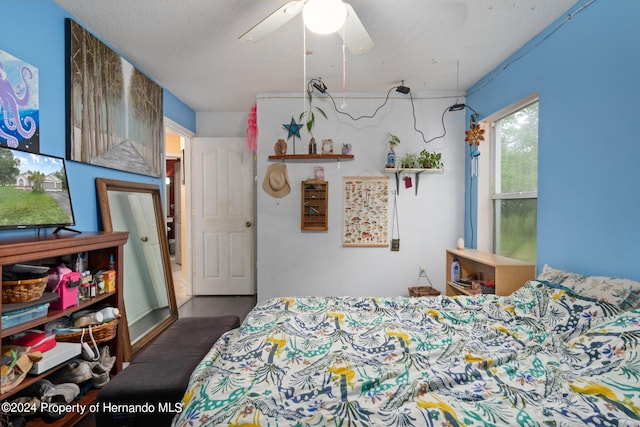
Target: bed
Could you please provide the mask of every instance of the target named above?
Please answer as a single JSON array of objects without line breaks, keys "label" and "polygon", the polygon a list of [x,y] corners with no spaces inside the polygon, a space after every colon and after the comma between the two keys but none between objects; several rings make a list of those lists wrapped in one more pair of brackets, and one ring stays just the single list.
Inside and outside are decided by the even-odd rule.
[{"label": "bed", "polygon": [[173,420],[175,426],[217,425],[248,426],[434,426],[547,425],[640,426],[640,310],[636,309],[640,292],[640,283],[628,280],[582,276],[545,266],[541,275],[507,297],[494,296],[413,298],[395,297],[304,297],[271,299],[256,306],[239,328],[223,334],[192,374],[181,411]]}]

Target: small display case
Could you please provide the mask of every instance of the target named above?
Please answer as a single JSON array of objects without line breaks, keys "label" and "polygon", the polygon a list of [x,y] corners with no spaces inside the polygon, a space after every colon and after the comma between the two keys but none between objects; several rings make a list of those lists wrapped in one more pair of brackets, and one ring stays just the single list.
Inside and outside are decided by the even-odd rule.
[{"label": "small display case", "polygon": [[301,187],[302,191],[301,222],[301,230],[306,231],[324,231],[328,230],[328,182],[323,180],[315,179],[302,181]]}]

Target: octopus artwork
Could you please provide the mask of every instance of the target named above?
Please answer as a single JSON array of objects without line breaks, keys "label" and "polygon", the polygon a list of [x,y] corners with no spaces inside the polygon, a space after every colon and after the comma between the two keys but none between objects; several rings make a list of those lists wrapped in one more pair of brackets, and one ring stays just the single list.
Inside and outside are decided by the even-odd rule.
[{"label": "octopus artwork", "polygon": [[6,142],[7,146],[13,148],[18,148],[21,140],[28,140],[32,138],[37,130],[37,124],[35,119],[24,112],[28,109],[33,100],[30,87],[34,78],[34,73],[27,65],[21,65],[19,69],[19,74],[20,82],[14,86],[11,81],[8,73],[4,66],[3,62],[0,63],[0,142]]}]

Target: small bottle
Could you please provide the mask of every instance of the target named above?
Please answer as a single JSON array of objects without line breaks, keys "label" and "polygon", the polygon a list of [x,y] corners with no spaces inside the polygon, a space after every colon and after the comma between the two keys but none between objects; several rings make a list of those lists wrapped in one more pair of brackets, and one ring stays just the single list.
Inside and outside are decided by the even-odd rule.
[{"label": "small bottle", "polygon": [[101,314],[103,319],[102,321],[104,322],[108,322],[117,318],[119,314],[119,310],[118,308],[110,307],[105,307],[97,312],[97,313]]},{"label": "small bottle", "polygon": [[388,153],[387,154],[387,158],[386,167],[389,168],[395,168],[395,162],[396,156],[394,150],[391,148],[390,148]]},{"label": "small bottle", "polygon": [[111,254],[109,260],[109,266],[108,264],[109,270],[114,270],[115,268],[115,263],[114,256],[115,255]]},{"label": "small bottle", "polygon": [[87,283],[82,283],[80,287],[80,291],[79,295],[81,300],[86,300],[90,298],[90,285],[87,281]]},{"label": "small bottle", "polygon": [[451,264],[451,280],[455,282],[461,281],[460,280],[460,266],[456,256],[454,258]]},{"label": "small bottle", "polygon": [[85,327],[90,325],[99,324],[103,322],[103,315],[99,312],[93,312],[74,319],[74,327]]}]

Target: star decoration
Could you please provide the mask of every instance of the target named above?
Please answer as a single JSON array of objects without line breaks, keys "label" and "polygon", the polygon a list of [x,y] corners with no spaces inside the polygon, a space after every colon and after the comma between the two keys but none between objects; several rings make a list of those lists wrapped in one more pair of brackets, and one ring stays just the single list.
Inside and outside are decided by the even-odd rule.
[{"label": "star decoration", "polygon": [[472,121],[469,130],[464,132],[466,136],[465,141],[469,141],[469,145],[475,145],[473,144],[479,145],[479,143],[485,139],[484,137],[485,129],[481,129],[478,124],[474,121]]},{"label": "star decoration", "polygon": [[293,135],[294,139],[296,137],[301,138],[300,131],[303,125],[301,124],[296,123],[293,117],[292,116],[290,124],[283,124],[283,127],[288,130],[288,135],[287,139],[290,139]]}]

